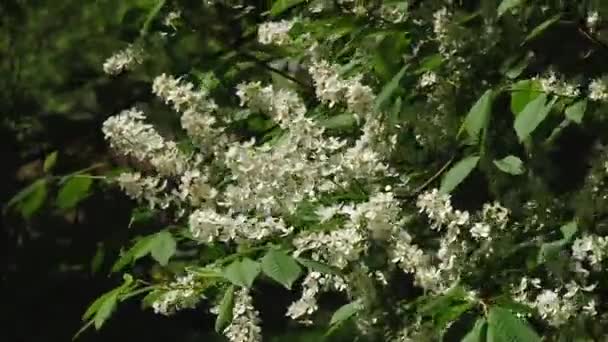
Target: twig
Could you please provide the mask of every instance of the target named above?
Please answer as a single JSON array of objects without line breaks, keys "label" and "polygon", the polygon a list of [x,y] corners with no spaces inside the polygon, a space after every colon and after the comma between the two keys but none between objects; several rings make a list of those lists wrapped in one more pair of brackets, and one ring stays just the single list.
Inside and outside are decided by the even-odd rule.
[{"label": "twig", "polygon": [[248,53],[247,52],[237,51],[238,55],[252,61],[261,67],[266,69],[271,72],[275,73],[301,86],[307,90],[312,92],[313,88],[308,84],[301,81],[287,73],[268,64],[265,61],[261,60],[255,56]]},{"label": "twig", "polygon": [[445,170],[451,165],[455,158],[456,157],[452,157],[432,176],[420,186],[414,190],[413,195],[416,195],[422,191],[429,185],[442,175]]}]

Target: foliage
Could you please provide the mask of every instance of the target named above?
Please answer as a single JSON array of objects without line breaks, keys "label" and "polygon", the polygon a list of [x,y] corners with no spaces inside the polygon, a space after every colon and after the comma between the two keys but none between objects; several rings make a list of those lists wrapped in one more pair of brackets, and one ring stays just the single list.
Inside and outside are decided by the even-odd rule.
[{"label": "foliage", "polygon": [[[357,339],[396,341],[458,340],[477,341],[597,340],[605,335],[605,234],[607,161],[603,138],[608,88],[603,72],[607,48],[601,17],[608,15],[607,5],[596,1],[282,1],[244,5],[237,2],[141,1],[144,12],[131,22],[132,42],[107,58],[103,69],[118,82],[125,75],[144,84],[154,96],[105,120],[102,129],[110,148],[130,161],[128,170],[108,178],[137,203],[155,232],[135,240],[113,267],[115,273],[131,265],[137,278],[94,301],[84,320],[99,329],[119,302],[146,292],[145,303],[164,316],[201,306],[218,315],[215,328],[232,341],[256,341],[269,336],[261,319],[285,322],[285,317],[328,329],[327,339],[342,330],[356,331]],[[36,181],[9,203],[28,219],[43,205],[51,178]],[[269,318],[256,300],[269,285],[300,297]],[[91,183],[74,176],[63,180],[57,199],[61,208],[71,208],[85,197]],[[320,300],[327,291],[341,300],[336,306]],[[51,171],[54,157],[48,156],[45,168]],[[570,48],[554,50],[557,41]],[[160,269],[164,277],[151,276]],[[212,25],[203,18],[216,18]]]}]

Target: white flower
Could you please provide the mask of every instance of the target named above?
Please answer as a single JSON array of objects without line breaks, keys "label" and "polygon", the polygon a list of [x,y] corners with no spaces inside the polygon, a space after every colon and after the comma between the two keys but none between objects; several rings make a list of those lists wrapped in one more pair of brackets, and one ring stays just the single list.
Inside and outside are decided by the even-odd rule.
[{"label": "white flower", "polygon": [[124,49],[119,51],[110,57],[105,61],[103,65],[103,69],[106,74],[113,75],[118,75],[124,71],[132,69],[136,65],[141,63],[143,59],[143,51],[140,49],[130,45]]},{"label": "white flower", "polygon": [[608,246],[608,238],[595,235],[584,235],[584,236],[575,240],[572,245],[572,254],[573,258],[579,261],[588,261],[590,265],[594,266],[600,263],[604,259],[605,255],[605,251]]},{"label": "white flower", "polygon": [[487,224],[478,222],[473,225],[473,226],[470,231],[471,235],[477,240],[490,238],[489,237],[491,231],[491,227]]},{"label": "white flower", "polygon": [[354,228],[345,228],[332,231],[328,233],[320,232],[304,232],[294,238],[293,245],[297,248],[293,255],[299,256],[306,252],[312,252],[312,258],[318,261],[323,261],[341,269],[346,267],[348,263],[359,259],[361,254],[367,247],[366,240],[364,236]]},{"label": "white flower", "polygon": [[597,11],[593,11],[593,12],[588,13],[586,20],[587,27],[588,27],[591,32],[594,32],[598,25],[601,19],[598,12]]},{"label": "white flower", "polygon": [[144,177],[138,172],[132,173],[126,172],[120,174],[116,179],[117,183],[126,194],[133,199],[144,202],[147,202],[149,207],[153,209],[158,207],[163,208],[167,208],[171,203],[173,199],[165,194],[164,191],[167,185],[166,182],[158,178],[148,176]]},{"label": "white flower", "polygon": [[106,139],[109,140],[111,146],[123,154],[131,156],[143,162],[149,162],[161,175],[178,175],[185,171],[188,161],[186,157],[179,150],[174,142],[165,140],[154,128],[152,125],[144,123],[144,114],[139,110],[135,108],[123,111],[119,114],[108,118],[103,124],[102,129]]},{"label": "white flower", "polygon": [[328,221],[332,218],[337,214],[338,214],[342,206],[338,205],[334,205],[332,206],[326,206],[328,207],[322,206],[318,208],[317,208],[315,212],[319,218],[320,222],[323,223]]},{"label": "white flower", "polygon": [[508,221],[510,212],[507,208],[503,207],[500,203],[495,202],[492,204],[487,203],[483,205],[482,213],[482,217],[485,222],[499,227],[501,230],[505,227]]},{"label": "white flower", "polygon": [[287,316],[306,324],[313,323],[305,318],[305,317],[310,315],[318,309],[317,297],[321,292],[325,292],[330,290],[345,291],[346,287],[344,281],[341,277],[334,275],[329,275],[314,271],[311,271],[305,278],[302,283],[302,293],[301,298],[291,304],[288,308],[286,315]]},{"label": "white flower", "polygon": [[549,71],[545,77],[537,78],[541,85],[543,91],[548,94],[555,94],[560,96],[569,97],[578,97],[580,94],[579,85],[570,84],[563,80],[563,77],[559,77],[554,71]]},{"label": "white flower", "polygon": [[167,14],[163,20],[163,25],[170,27],[173,29],[176,29],[176,23],[181,17],[181,11],[177,10],[178,11],[172,11]]},{"label": "white flower", "polygon": [[419,86],[422,88],[425,88],[433,85],[437,83],[437,77],[436,73],[430,71],[423,74],[419,82]]},{"label": "white flower", "polygon": [[248,289],[244,288],[236,292],[235,297],[235,301],[233,309],[233,317],[231,322],[223,331],[228,340],[232,342],[262,342],[262,337],[260,323],[259,313],[253,306],[253,301]]},{"label": "white flower", "polygon": [[357,75],[346,80],[340,76],[337,66],[332,64],[325,60],[314,60],[309,69],[314,82],[316,95],[323,102],[328,104],[330,108],[337,104],[346,102],[347,108],[359,117],[367,117],[372,113],[372,109],[375,96],[371,88],[361,83],[362,75]]},{"label": "white flower", "polygon": [[276,22],[266,22],[259,25],[258,30],[258,41],[262,44],[270,44],[283,45],[290,42],[289,32],[293,26],[296,21],[295,19],[290,21],[284,20]]},{"label": "white flower", "polygon": [[196,283],[192,274],[188,274],[188,275],[177,278],[174,282],[170,283],[161,295],[152,303],[152,307],[155,313],[165,315],[171,315],[178,311],[189,308],[194,308],[202,298],[202,297],[196,289]]},{"label": "white flower", "polygon": [[589,85],[589,99],[593,100],[594,101],[604,101],[608,100],[608,88],[605,82],[601,79],[594,79]]}]

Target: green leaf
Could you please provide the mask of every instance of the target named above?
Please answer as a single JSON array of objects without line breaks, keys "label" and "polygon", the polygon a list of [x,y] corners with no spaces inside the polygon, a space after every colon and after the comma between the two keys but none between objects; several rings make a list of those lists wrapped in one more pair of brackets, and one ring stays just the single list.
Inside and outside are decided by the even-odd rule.
[{"label": "green leaf", "polygon": [[495,166],[500,170],[506,173],[513,175],[520,175],[524,173],[525,169],[522,161],[517,156],[510,155],[502,159],[494,161]]},{"label": "green leaf", "polygon": [[302,265],[309,269],[309,270],[318,272],[326,274],[331,274],[338,275],[340,274],[338,270],[330,266],[313,260],[302,258],[297,258],[296,260]]},{"label": "green leaf", "polygon": [[547,29],[561,18],[561,15],[556,15],[546,20],[542,23],[536,27],[528,34],[524,40],[524,43],[529,41],[535,38],[540,35]]},{"label": "green leaf", "polygon": [[273,16],[277,16],[281,14],[290,8],[306,1],[307,0],[279,0],[275,1],[269,13]]},{"label": "green leaf", "polygon": [[342,130],[349,129],[356,126],[357,121],[354,115],[349,113],[343,113],[329,118],[321,122],[322,126],[328,129],[337,130]]},{"label": "green leaf", "polygon": [[[129,290],[133,282],[133,277],[126,273],[123,277],[124,281],[120,286],[105,293],[98,298],[90,305],[82,316],[82,320],[86,321],[93,317],[93,319],[89,322],[94,322],[96,329],[100,328],[110,315],[116,306],[120,295]],[[80,333],[90,325],[89,323],[78,332]]]},{"label": "green leaf", "polygon": [[447,194],[454,190],[473,170],[476,167],[479,160],[479,156],[470,156],[460,161],[455,165],[446,173],[441,182],[440,191]]},{"label": "green leaf", "polygon": [[488,317],[488,342],[538,342],[541,340],[537,333],[523,320],[518,318],[508,310],[500,307],[491,307]]},{"label": "green leaf", "polygon": [[485,342],[486,338],[487,326],[487,322],[485,318],[481,317],[476,321],[472,330],[463,338],[462,342]]},{"label": "green leaf", "polygon": [[581,124],[584,115],[587,107],[587,99],[583,99],[583,100],[578,101],[566,108],[565,113],[566,116],[569,120],[578,124]]},{"label": "green leaf", "polygon": [[221,333],[227,325],[231,322],[233,317],[234,297],[234,293],[235,289],[233,285],[232,285],[225,290],[223,298],[219,306],[219,311],[215,323],[215,330],[217,333]]},{"label": "green leaf", "polygon": [[529,138],[532,133],[547,116],[551,110],[557,99],[554,99],[547,104],[547,95],[542,94],[528,104],[520,114],[516,118],[514,124],[515,130],[520,142],[522,142],[528,138]]},{"label": "green leaf", "polygon": [[520,81],[513,85],[513,90],[511,94],[511,109],[514,115],[520,114],[526,106],[529,103],[536,98],[541,95],[541,87],[539,82],[535,80],[524,80]]},{"label": "green leaf", "polygon": [[57,161],[58,153],[57,151],[54,151],[48,155],[45,159],[44,163],[43,164],[43,171],[46,173],[50,172],[54,167]]},{"label": "green leaf", "polygon": [[537,259],[539,263],[546,262],[550,260],[554,260],[559,253],[564,247],[568,245],[572,238],[576,233],[578,229],[577,223],[574,220],[560,227],[563,237],[564,238],[554,241],[546,242],[541,244],[538,255]]},{"label": "green leaf", "polygon": [[421,61],[420,66],[415,72],[417,74],[421,74],[425,72],[434,70],[440,67],[443,63],[444,62],[442,56],[439,54],[434,54],[427,57],[426,57]]},{"label": "green leaf", "polygon": [[105,249],[103,243],[98,243],[97,249],[95,254],[91,261],[91,273],[93,274],[97,273],[103,264],[103,263],[105,256]]},{"label": "green leaf", "polygon": [[417,311],[420,314],[427,316],[435,316],[440,314],[445,311],[451,306],[465,302],[469,302],[466,297],[467,297],[467,293],[465,289],[461,286],[454,286],[443,294],[441,295],[431,297],[427,297],[418,308]]},{"label": "green leaf", "polygon": [[377,97],[375,103],[375,108],[380,109],[384,103],[388,100],[399,86],[401,80],[405,74],[409,65],[405,64],[400,70],[383,88]]},{"label": "green leaf", "polygon": [[79,176],[75,176],[68,179],[59,191],[56,201],[59,208],[63,210],[68,209],[75,207],[78,203],[87,197],[89,193],[89,190],[92,184],[92,180],[93,179]]},{"label": "green leaf", "polygon": [[520,59],[516,64],[509,67],[508,68],[508,69],[504,71],[505,76],[506,76],[511,79],[515,79],[521,75],[523,71],[527,68],[530,62],[533,58],[533,54],[529,54],[525,56],[526,57]]},{"label": "green leaf", "polygon": [[154,241],[156,234],[151,235],[139,238],[135,244],[126,252],[121,254],[121,256],[115,263],[112,268],[111,272],[117,272],[119,271],[129,264],[134,262],[144,256],[150,253],[154,245]]},{"label": "green leaf", "polygon": [[168,263],[169,259],[175,254],[176,250],[176,242],[172,235],[167,231],[162,231],[155,235],[150,251],[151,256],[160,264],[164,266]]},{"label": "green leaf", "polygon": [[259,274],[261,270],[260,264],[248,258],[244,258],[243,260],[237,260],[232,263],[223,270],[223,274],[225,278],[234,284],[239,286],[246,287],[251,287],[255,279]]},{"label": "green leaf", "polygon": [[523,0],[503,0],[498,7],[497,12],[498,17],[500,17],[505,13],[510,10],[522,4]]},{"label": "green leaf", "polygon": [[100,304],[94,318],[94,324],[96,329],[99,330],[115,309],[117,303],[119,292],[117,291],[113,291],[107,295]]},{"label": "green leaf", "polygon": [[561,231],[565,240],[570,241],[573,236],[575,235],[578,230],[578,226],[576,221],[572,221],[560,227],[560,231]]},{"label": "green leaf", "polygon": [[300,276],[302,269],[295,260],[284,252],[274,249],[270,249],[262,259],[261,263],[263,272],[269,277],[285,286],[286,288],[290,289],[294,281]]},{"label": "green leaf", "polygon": [[492,105],[493,93],[491,89],[485,92],[477,101],[470,110],[464,121],[463,126],[469,135],[475,142],[479,140],[479,136],[481,131],[487,126],[491,111]]},{"label": "green leaf", "polygon": [[[47,196],[47,183],[46,179],[40,179],[35,181],[31,186],[24,190],[23,197],[19,199],[19,206],[22,216],[26,219],[30,219],[42,206]],[[21,193],[16,196],[16,197],[21,195]]]},{"label": "green leaf", "polygon": [[330,325],[335,325],[343,322],[354,316],[357,312],[361,310],[361,304],[355,301],[344,305],[334,312],[332,316],[330,321]]}]

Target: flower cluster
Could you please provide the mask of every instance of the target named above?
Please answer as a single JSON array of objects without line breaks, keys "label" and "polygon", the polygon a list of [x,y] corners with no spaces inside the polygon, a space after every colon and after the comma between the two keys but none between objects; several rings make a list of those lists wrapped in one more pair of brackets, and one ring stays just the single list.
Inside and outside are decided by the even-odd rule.
[{"label": "flower cluster", "polygon": [[291,304],[288,308],[286,315],[294,320],[298,320],[303,323],[312,323],[311,321],[305,318],[318,310],[317,298],[320,293],[332,290],[341,292],[347,289],[345,281],[340,276],[334,275],[328,275],[318,272],[313,271],[306,276],[302,283],[302,293],[301,298]]},{"label": "flower cluster", "polygon": [[371,88],[361,83],[361,76],[357,76],[346,79],[342,78],[337,70],[337,66],[332,64],[325,60],[315,60],[310,67],[309,71],[314,81],[316,94],[319,99],[325,103],[329,104],[330,108],[340,103],[343,103],[346,98],[347,109],[359,117],[368,117],[372,112],[372,108],[375,97]]},{"label": "flower cluster", "polygon": [[161,295],[152,303],[152,307],[155,313],[166,315],[170,315],[176,312],[184,309],[193,308],[198,304],[202,297],[198,290],[196,288],[196,283],[193,274],[189,274],[185,276],[179,277],[173,282],[168,284],[166,289],[162,289]]},{"label": "flower cluster", "polygon": [[[593,316],[597,315],[596,306],[596,302],[594,298],[589,299],[588,293],[595,289],[595,285],[582,287],[573,281],[562,287],[555,289],[546,289],[541,286],[541,280],[537,278],[531,279],[524,277],[518,286],[513,290],[514,298],[518,301],[536,309],[541,317],[546,320],[550,324],[556,327],[562,326],[570,320],[580,315]],[[532,294],[533,292],[537,295]]]},{"label": "flower cluster", "polygon": [[258,30],[258,41],[262,44],[270,44],[283,45],[289,43],[291,39],[290,40],[289,32],[297,20],[283,20],[278,22],[266,22],[259,25]]},{"label": "flower cluster", "polygon": [[143,112],[135,108],[123,111],[117,115],[109,118],[104,122],[102,130],[106,138],[110,142],[110,146],[125,155],[133,157],[141,162],[148,162],[160,174],[166,176],[175,176],[180,175],[186,170],[188,159],[178,148],[175,142],[164,139],[155,129],[153,125],[144,122],[145,116]]},{"label": "flower cluster", "polygon": [[224,333],[230,342],[255,342],[262,341],[259,313],[253,306],[253,301],[248,289],[244,288],[237,291],[234,304],[231,323],[224,329]]},{"label": "flower cluster", "polygon": [[596,101],[608,101],[608,87],[603,79],[595,79],[590,82],[588,89],[589,93],[589,99]]},{"label": "flower cluster", "polygon": [[557,75],[554,71],[550,71],[543,77],[536,78],[539,80],[542,89],[545,93],[550,94],[554,94],[559,96],[570,97],[574,98],[580,96],[580,91],[579,86],[575,84],[569,83],[562,78]]},{"label": "flower cluster", "polygon": [[119,51],[110,57],[105,61],[103,65],[103,69],[106,74],[113,75],[117,75],[125,71],[130,70],[137,65],[142,63],[143,59],[143,51],[139,48],[130,45],[124,49]]}]

